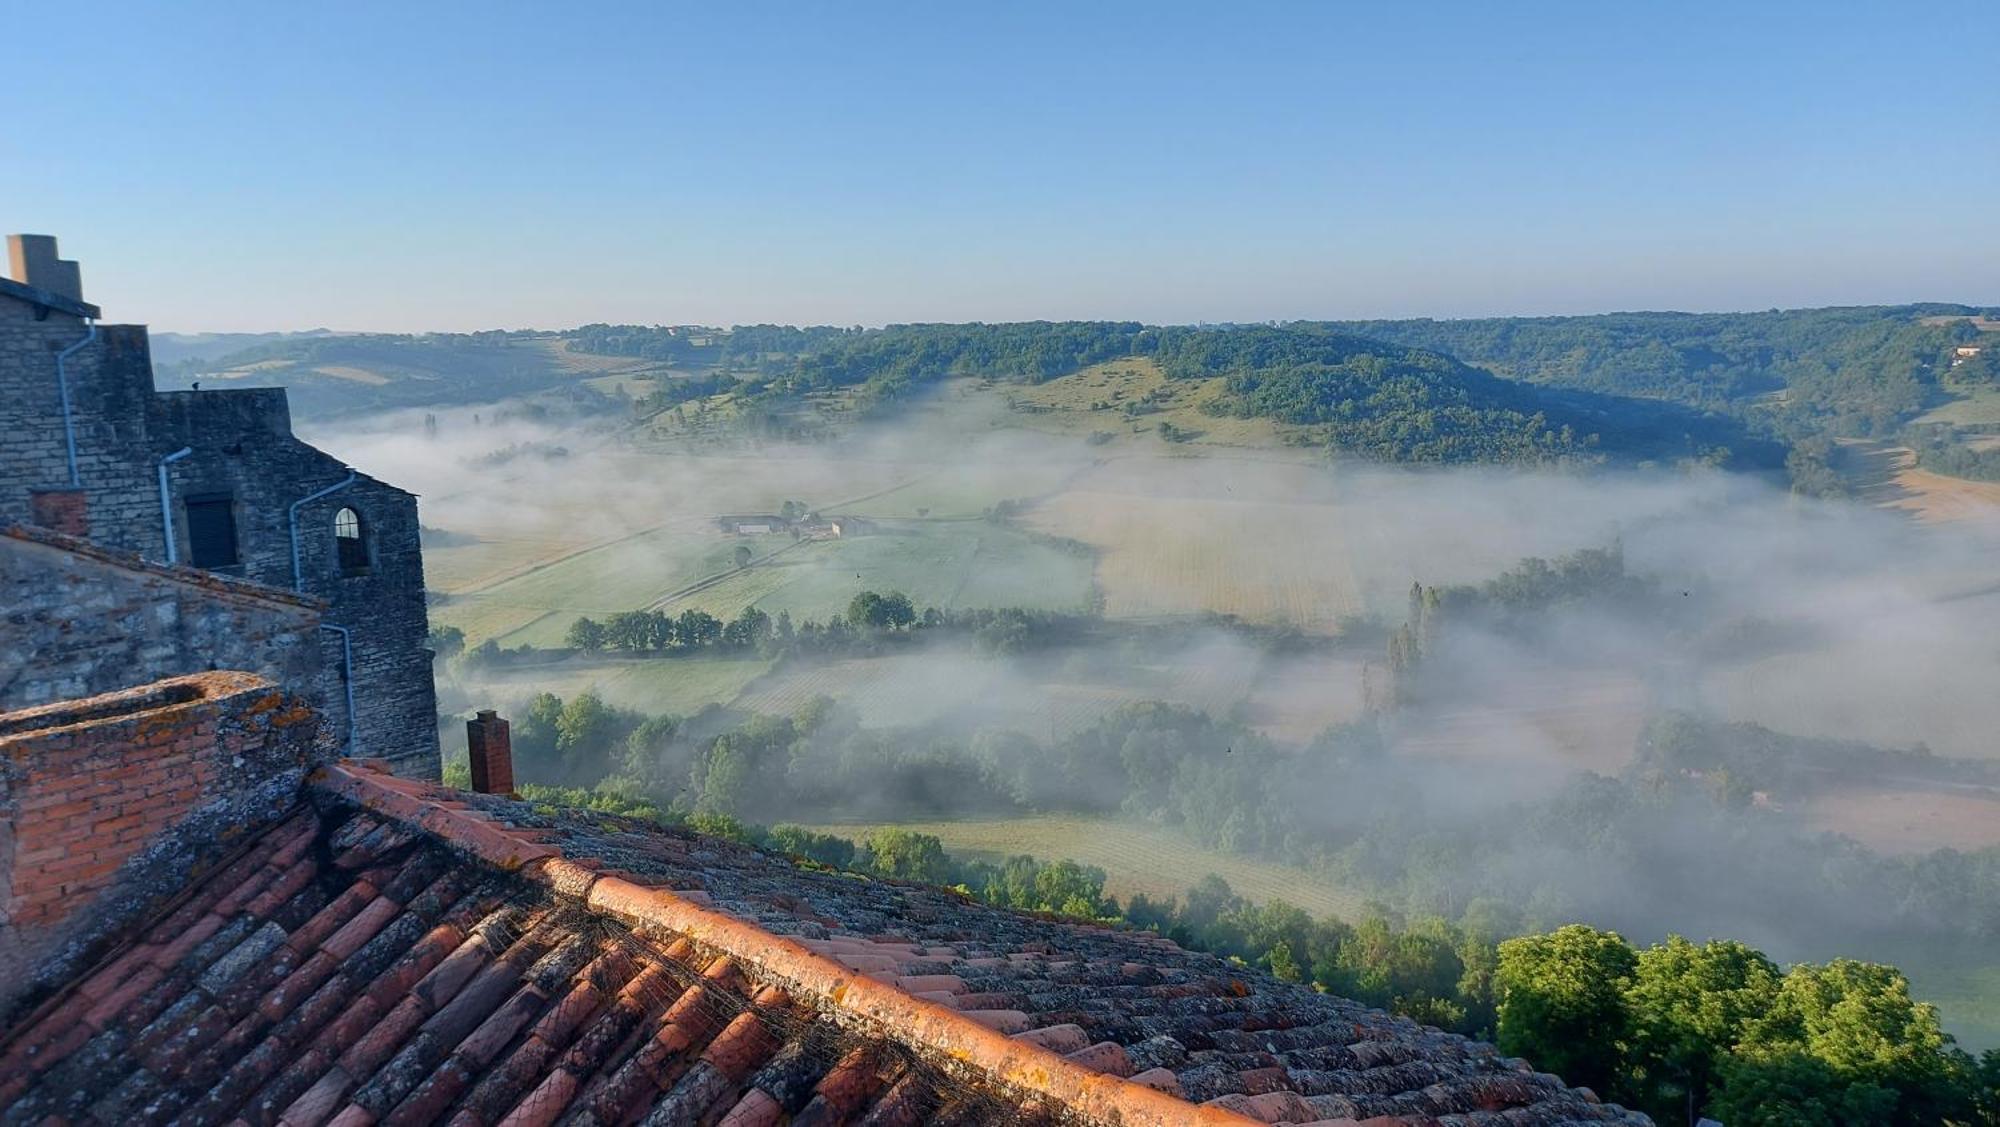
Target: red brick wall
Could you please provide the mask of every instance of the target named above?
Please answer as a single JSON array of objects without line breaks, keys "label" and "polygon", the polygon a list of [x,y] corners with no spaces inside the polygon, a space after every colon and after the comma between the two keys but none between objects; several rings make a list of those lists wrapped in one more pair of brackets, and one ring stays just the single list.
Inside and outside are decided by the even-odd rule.
[{"label": "red brick wall", "polygon": [[312,755],[318,715],[257,675],[217,672],[174,678],[130,690],[0,715],[0,1010],[5,1010],[5,984],[22,982],[49,953],[102,941],[172,892],[204,862],[228,851],[229,841],[267,821],[274,803],[288,806]]},{"label": "red brick wall", "polygon": [[87,538],[89,534],[87,495],[82,489],[34,490],[30,496],[31,517],[37,525],[74,537]]}]

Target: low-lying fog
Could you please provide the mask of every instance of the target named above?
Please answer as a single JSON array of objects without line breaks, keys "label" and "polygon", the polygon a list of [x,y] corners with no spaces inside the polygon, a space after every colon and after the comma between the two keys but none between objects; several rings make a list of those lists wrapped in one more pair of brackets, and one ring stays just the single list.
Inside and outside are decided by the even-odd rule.
[{"label": "low-lying fog", "polygon": [[[2000,561],[1998,524],[1919,525],[1897,510],[1795,497],[1767,481],[1712,472],[1632,469],[1561,473],[1482,468],[1412,470],[1326,462],[1313,453],[1106,443],[1037,432],[986,408],[932,412],[820,445],[643,446],[601,419],[535,420],[491,409],[437,412],[434,433],[417,413],[377,417],[309,436],[361,469],[419,492],[425,526],[492,542],[539,540],[583,546],[653,528],[721,542],[716,513],[772,510],[788,499],[833,512],[862,499],[903,520],[971,520],[1002,499],[1033,502],[1006,517],[1017,526],[1090,544],[1104,608],[1112,623],[1221,611],[1262,626],[1294,625],[1327,643],[1288,646],[1225,625],[1180,630],[1162,651],[1125,641],[1004,660],[966,653],[882,659],[852,703],[867,723],[1001,723],[1050,742],[1131,700],[1155,695],[1251,725],[1279,742],[1304,747],[1314,730],[1362,716],[1365,679],[1383,676],[1387,633],[1403,623],[1410,585],[1480,584],[1528,558],[1620,545],[1626,570],[1699,609],[1687,617],[1641,620],[1591,604],[1548,607],[1530,635],[1461,628],[1420,703],[1384,720],[1395,770],[1380,785],[1420,792],[1426,821],[1473,822],[1559,790],[1583,770],[1613,777],[1630,768],[1643,721],[1665,709],[1755,723],[1792,735],[1837,738],[1968,759],[2000,758]],[[1760,908],[1747,876],[1743,893],[1701,909],[1583,897],[1541,906],[1631,928],[1707,929],[1823,957],[1826,943],[1788,933],[1777,906]],[[1792,825],[1801,834],[1829,828],[1899,850],[1991,843],[1979,814],[2000,815],[1991,787],[1951,795],[1972,825],[1929,832],[1922,786],[1901,827],[1868,824],[1886,806],[1855,793]],[[1534,854],[1510,863],[1572,870],[1579,881],[1627,882],[1647,858]],[[783,703],[782,669],[745,689],[740,708]],[[517,674],[480,691],[516,708],[526,694]],[[1330,820],[1357,808],[1351,796],[1327,797]],[[927,701],[920,715],[879,701]]]},{"label": "low-lying fog", "polygon": [[[1990,732],[2000,731],[2000,580],[1998,524],[1917,525],[1897,511],[1797,498],[1763,481],[1711,472],[1533,473],[1473,468],[1409,471],[1263,453],[1093,446],[1032,431],[994,428],[985,414],[953,426],[876,427],[836,445],[639,449],[598,419],[550,423],[494,408],[437,412],[435,433],[426,436],[422,413],[399,412],[308,435],[365,471],[419,492],[425,526],[490,541],[541,539],[584,545],[663,525],[712,538],[716,513],[773,509],[789,498],[828,508],[922,478],[965,500],[934,502],[936,519],[975,515],[984,504],[1017,497],[1041,502],[1017,520],[1092,544],[1103,560],[1139,556],[1141,565],[1099,569],[1111,614],[1122,604],[1188,612],[1232,609],[1248,620],[1333,628],[1336,618],[1399,625],[1409,584],[1478,583],[1524,559],[1622,542],[1628,570],[1704,597],[1717,631],[1744,633],[1697,667],[1660,670],[1654,637],[1624,637],[1598,622],[1587,629],[1593,662],[1653,674],[1679,707],[1705,707],[1797,734],[1846,737],[1976,758],[1995,754]],[[1282,590],[1246,614],[1240,592],[1303,586],[1341,607],[1287,606]],[[1553,657],[1495,642],[1492,665],[1502,675]]]}]

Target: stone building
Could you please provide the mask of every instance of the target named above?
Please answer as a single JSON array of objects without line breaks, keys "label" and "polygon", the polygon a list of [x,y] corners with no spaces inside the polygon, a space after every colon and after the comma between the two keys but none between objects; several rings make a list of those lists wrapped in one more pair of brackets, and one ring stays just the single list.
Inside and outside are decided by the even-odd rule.
[{"label": "stone building", "polygon": [[[436,778],[439,756],[415,496],[357,471],[292,435],[286,391],[278,387],[160,393],[154,389],[146,329],[137,325],[98,325],[99,309],[83,300],[77,263],[59,259],[52,237],[10,236],[10,278],[0,278],[0,526],[35,523],[158,563],[185,565],[306,595],[325,605],[318,631],[325,673],[304,690],[328,715],[345,754],[387,759],[403,774]],[[211,668],[212,655],[165,637],[129,662],[106,667],[122,684],[89,686],[98,691]],[[68,687],[18,668],[0,687],[0,709],[43,703],[68,693]]]}]

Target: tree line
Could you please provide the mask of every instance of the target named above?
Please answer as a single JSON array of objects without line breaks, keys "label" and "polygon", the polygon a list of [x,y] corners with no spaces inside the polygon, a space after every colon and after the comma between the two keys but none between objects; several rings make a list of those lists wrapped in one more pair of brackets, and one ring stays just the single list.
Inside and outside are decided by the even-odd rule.
[{"label": "tree line", "polygon": [[769,659],[798,655],[840,655],[876,651],[884,646],[950,637],[969,638],[981,652],[1006,656],[1075,639],[1099,622],[1094,615],[1020,608],[917,609],[906,593],[865,590],[854,596],[843,614],[794,621],[788,610],[774,616],[751,606],[727,622],[694,607],[673,615],[663,610],[618,612],[601,621],[583,615],[572,622],[564,637],[568,648],[589,654],[612,651],[636,654],[694,654],[706,652],[754,652]]},{"label": "tree line", "polygon": [[[1067,375],[1092,364],[1129,357],[1154,357],[1171,379],[1226,378],[1224,393],[1208,409],[1246,417],[1267,417],[1305,427],[1337,453],[1397,462],[1486,462],[1539,464],[1601,461],[1606,457],[1723,462],[1761,456],[1739,424],[1672,404],[1560,395],[1475,368],[1438,352],[1311,324],[1155,328],[1131,322],[1031,322],[1011,324],[919,324],[817,334],[770,342],[799,351],[762,353],[755,365],[714,368],[699,376],[669,375],[641,403],[645,410],[661,410],[692,399],[727,393],[742,418],[767,429],[789,427],[785,410],[816,394],[846,390],[863,413],[888,409],[946,378],[969,376],[1038,382]],[[578,342],[628,355],[632,333],[593,329]]]}]

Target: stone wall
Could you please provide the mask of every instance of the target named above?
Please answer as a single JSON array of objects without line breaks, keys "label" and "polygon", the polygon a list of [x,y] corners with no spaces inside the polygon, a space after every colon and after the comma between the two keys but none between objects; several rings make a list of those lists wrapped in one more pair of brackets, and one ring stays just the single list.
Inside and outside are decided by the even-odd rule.
[{"label": "stone wall", "polygon": [[[349,629],[356,717],[350,754],[389,759],[400,773],[435,779],[440,768],[416,498],[403,490],[358,473],[342,490],[298,508],[295,531],[292,504],[349,476],[348,466],[293,436],[285,392],[281,388],[155,393],[143,326],[98,326],[97,335],[70,357],[67,368],[83,505],[81,520],[91,541],[165,562],[170,529],[179,560],[188,562],[187,502],[191,497],[225,497],[235,521],[236,562],[216,568],[217,572],[316,597],[326,604],[324,622]],[[46,502],[70,482],[55,356],[88,336],[81,317],[0,296],[0,527],[33,521],[37,496]],[[326,702],[344,738],[347,654],[337,632],[321,631],[320,683],[295,686]],[[360,514],[369,561],[364,569],[341,569],[336,557],[333,519],[346,506]],[[104,674],[127,686],[161,671],[145,665]],[[167,504],[160,503],[161,458],[185,449],[190,452],[166,465]],[[238,662],[217,652],[205,668],[230,667]],[[21,648],[10,631],[0,637],[0,653]],[[64,495],[65,513],[73,517],[74,498]]]},{"label": "stone wall", "polygon": [[[143,326],[99,326],[95,339],[71,355],[65,364],[77,451],[77,469],[95,539],[158,559],[163,543],[146,431],[152,388],[149,355]],[[0,300],[0,525],[29,522],[31,490],[66,488],[70,478],[56,360],[61,351],[86,339],[89,330],[81,318],[57,311],[47,311],[23,301]]]},{"label": "stone wall", "polygon": [[99,956],[111,938],[160,907],[163,901],[294,806],[302,779],[320,758],[313,736],[319,718],[302,702],[250,673],[214,672],[161,681],[132,689],[0,716],[0,1021]]},{"label": "stone wall", "polygon": [[43,530],[18,526],[0,534],[0,607],[6,608],[0,627],[0,712],[120,690],[165,678],[221,668],[254,672],[322,701],[339,674],[324,661],[317,600],[184,568],[169,568]]},{"label": "stone wall", "polygon": [[[153,428],[194,452],[168,466],[173,497],[228,495],[234,499],[242,562],[225,572],[286,590],[297,589],[326,603],[325,622],[349,628],[357,719],[350,756],[388,759],[400,774],[436,779],[440,766],[416,498],[365,474],[353,473],[337,459],[291,436],[285,397],[281,388],[221,393],[177,392],[157,395]],[[335,516],[344,508],[358,514],[368,565],[351,573],[340,566],[334,531]],[[327,668],[338,671],[346,661],[338,634],[324,636]],[[177,544],[186,545],[185,506],[175,506]],[[328,685],[328,711],[342,711],[338,685]],[[338,485],[327,495],[292,508],[301,499]]]}]

